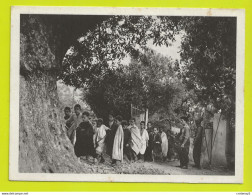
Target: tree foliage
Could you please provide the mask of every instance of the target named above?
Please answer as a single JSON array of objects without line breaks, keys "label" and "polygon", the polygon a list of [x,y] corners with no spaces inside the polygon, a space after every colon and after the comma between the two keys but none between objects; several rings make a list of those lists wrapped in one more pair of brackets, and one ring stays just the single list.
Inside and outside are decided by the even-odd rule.
[{"label": "tree foliage", "polygon": [[182,60],[181,74],[184,81],[189,89],[193,88],[196,92],[199,100],[206,104],[212,103],[216,109],[220,109],[225,115],[230,114],[234,115],[235,107],[235,87],[236,65],[236,19],[232,18],[216,17],[218,18],[208,17],[191,17],[183,19],[180,24],[186,32],[182,40],[181,53],[181,62]]},{"label": "tree foliage", "polygon": [[126,118],[130,118],[130,105],[133,104],[138,106],[139,108],[144,109],[148,108],[153,113],[158,111],[166,113],[171,112],[171,105],[175,96],[181,91],[176,84],[172,67],[174,62],[170,59],[157,54],[151,50],[150,50],[137,59],[132,59],[130,64],[127,66],[121,66],[115,70],[110,72],[104,77],[92,83],[89,87],[84,98],[94,110],[99,115],[104,117],[111,111],[115,113],[120,114]]},{"label": "tree foliage", "polygon": [[126,55],[129,55],[136,59],[146,48],[147,41],[152,40],[154,45],[165,45],[169,46],[174,39],[174,35],[177,33],[176,28],[176,18],[172,19],[165,17],[139,16],[113,16],[99,25],[93,30],[88,31],[87,33],[79,38],[79,44],[72,47],[69,55],[66,55],[63,61],[63,71],[59,78],[64,80],[66,84],[81,87],[85,84],[87,85],[98,77],[102,77],[107,73],[109,69],[114,69]]},{"label": "tree foliage", "polygon": [[[63,71],[60,77],[66,84],[78,87],[84,87],[89,88],[90,92],[94,87],[97,94],[111,96],[103,93],[108,87],[105,83],[109,85],[115,81],[118,86],[114,88],[118,94],[123,87],[132,89],[130,93],[134,93],[134,87],[128,81],[123,72],[125,68],[121,68],[121,60],[129,54],[132,58],[144,61],[143,53],[148,52],[147,42],[151,40],[154,45],[164,45],[169,46],[174,40],[174,36],[183,30],[184,34],[182,39],[181,52],[181,62],[176,62],[173,67],[175,72],[174,76],[182,79],[188,91],[195,91],[197,99],[205,105],[212,103],[217,109],[221,109],[223,113],[230,113],[234,114],[235,99],[235,95],[236,35],[236,23],[235,18],[215,17],[164,17],[142,16],[113,16],[103,22],[94,29],[89,31],[78,39],[79,43],[71,48],[71,52],[66,55],[63,61]],[[136,102],[140,99],[147,105],[151,107],[152,101],[150,94],[156,94],[154,99],[158,100],[160,88],[154,83],[148,83],[148,79],[143,75],[145,70],[140,68],[143,81],[135,80],[134,84],[138,90],[138,94],[142,96],[136,100],[129,98],[124,98],[124,100]],[[121,102],[114,96],[113,104]],[[125,90],[120,94],[124,96],[129,96]],[[145,90],[146,81],[148,84],[148,94]],[[132,80],[141,78],[134,78],[132,74]],[[152,63],[147,64],[153,67]],[[145,93],[141,92],[140,87]],[[114,92],[111,88],[110,93]],[[160,99],[160,105],[163,100]],[[133,73],[137,74],[137,70]]]}]

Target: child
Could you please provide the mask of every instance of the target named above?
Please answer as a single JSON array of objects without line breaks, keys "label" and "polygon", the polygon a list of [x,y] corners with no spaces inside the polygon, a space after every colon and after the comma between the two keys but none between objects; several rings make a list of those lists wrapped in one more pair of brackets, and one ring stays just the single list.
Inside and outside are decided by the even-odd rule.
[{"label": "child", "polygon": [[162,152],[161,143],[162,143],[160,135],[158,132],[158,128],[156,127],[154,128],[153,137],[153,152],[152,150],[153,157],[153,161],[155,161],[155,159],[158,155],[159,157],[162,156]]},{"label": "child", "polygon": [[[66,107],[65,106],[64,111],[65,116],[64,117],[65,121],[67,121],[71,116],[71,108],[70,107]],[[73,124],[68,123],[66,123],[65,127],[67,131],[71,126]]]},{"label": "child", "polygon": [[67,120],[70,118],[71,114],[71,108],[69,107],[65,107],[64,110],[64,115],[65,113],[64,119]]},{"label": "child", "polygon": [[94,162],[96,156],[94,147],[93,142],[93,133],[94,135],[93,127],[90,121],[89,120],[89,113],[87,112],[83,112],[82,116],[83,122],[80,123],[76,130],[76,143],[74,147],[75,153],[77,157],[85,156],[87,160],[87,157],[91,156],[94,158]]},{"label": "child", "polygon": [[109,128],[104,125],[103,124],[103,119],[99,118],[97,121],[96,134],[95,132],[94,139],[94,146],[95,148],[98,161],[98,162],[102,163],[106,161],[104,159],[103,156],[104,149],[105,143],[106,134],[106,130],[109,130]]},{"label": "child", "polygon": [[69,127],[68,131],[67,129],[67,134],[72,144],[75,145],[76,139],[76,129],[82,121],[81,108],[82,107],[78,104],[77,103],[74,107],[74,114],[66,121],[66,125],[71,127]]},{"label": "child", "polygon": [[113,114],[109,114],[109,121],[108,126],[110,129],[107,133],[105,143],[106,141],[106,150],[107,154],[111,157],[112,160],[112,153],[114,141],[114,138],[118,127],[116,123],[115,122]]}]

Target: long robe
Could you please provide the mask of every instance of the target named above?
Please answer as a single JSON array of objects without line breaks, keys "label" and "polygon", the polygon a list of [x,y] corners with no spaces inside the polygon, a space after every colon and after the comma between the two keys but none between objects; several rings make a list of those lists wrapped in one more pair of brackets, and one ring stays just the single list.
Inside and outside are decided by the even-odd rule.
[{"label": "long robe", "polygon": [[165,132],[163,132],[161,133],[161,137],[162,145],[161,143],[163,157],[167,157],[168,149],[168,141],[167,136]]},{"label": "long robe", "polygon": [[84,156],[91,156],[95,157],[95,151],[93,143],[93,135],[94,133],[92,124],[88,121],[87,122],[83,122],[77,127],[76,134],[76,142],[74,147],[75,153],[77,157]]},{"label": "long robe", "polygon": [[147,143],[149,139],[148,133],[146,129],[144,129],[142,134],[142,136],[140,132],[141,140],[142,143],[141,146],[139,153],[140,151],[140,154],[144,155],[146,150],[147,144]]},{"label": "long robe", "polygon": [[162,151],[161,144],[162,142],[161,137],[159,133],[155,134],[153,136],[153,153],[157,156],[161,155]]},{"label": "long robe", "polygon": [[66,125],[71,127],[67,129],[67,135],[69,138],[72,144],[75,145],[76,139],[76,129],[83,120],[81,114],[78,115],[78,117],[75,113],[66,121]]},{"label": "long robe", "polygon": [[106,151],[109,156],[112,157],[112,153],[114,141],[115,136],[118,126],[114,121],[111,125],[109,125],[110,130],[107,131],[106,140],[105,138],[106,147]]},{"label": "long robe", "polygon": [[118,126],[114,139],[114,141],[112,153],[112,159],[116,160],[120,160],[122,163],[123,159],[123,150],[124,134],[123,129],[121,125],[119,126]]},{"label": "long robe", "polygon": [[142,139],[140,133],[140,131],[136,125],[132,126],[129,126],[128,129],[130,130],[131,134],[131,147],[133,151],[134,151],[136,155],[138,155],[142,146]]}]

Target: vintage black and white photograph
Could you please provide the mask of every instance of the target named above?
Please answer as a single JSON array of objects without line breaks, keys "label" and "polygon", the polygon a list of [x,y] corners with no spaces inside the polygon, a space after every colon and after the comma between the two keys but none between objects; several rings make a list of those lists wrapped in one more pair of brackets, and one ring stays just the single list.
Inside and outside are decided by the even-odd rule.
[{"label": "vintage black and white photograph", "polygon": [[22,7],[14,6],[12,10],[11,49],[10,142],[10,180],[47,181],[93,181],[116,182],[239,183],[243,183],[243,141],[244,33],[244,10],[151,8],[55,7]]}]

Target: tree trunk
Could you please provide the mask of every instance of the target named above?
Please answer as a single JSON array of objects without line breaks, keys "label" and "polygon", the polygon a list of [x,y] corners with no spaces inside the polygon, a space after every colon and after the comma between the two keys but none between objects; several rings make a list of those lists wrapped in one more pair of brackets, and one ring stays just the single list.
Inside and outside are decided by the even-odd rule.
[{"label": "tree trunk", "polygon": [[37,76],[32,76],[26,80],[21,75],[20,80],[20,123],[19,146],[19,172],[51,172],[55,173],[68,172],[82,172],[83,170],[74,153],[72,144],[70,142],[64,130],[64,124],[62,120],[62,116],[56,90],[56,79],[48,75],[41,75]]},{"label": "tree trunk", "polygon": [[60,61],[56,55],[58,40],[53,39],[58,37],[54,35],[50,27],[37,15],[21,15],[20,54],[20,102],[19,109],[20,115],[19,122],[19,171],[29,173],[33,172],[72,173],[89,172],[78,160],[73,151],[73,146],[68,138],[64,129],[64,122],[61,108],[57,92],[57,88],[56,84],[58,71],[61,66]]}]

